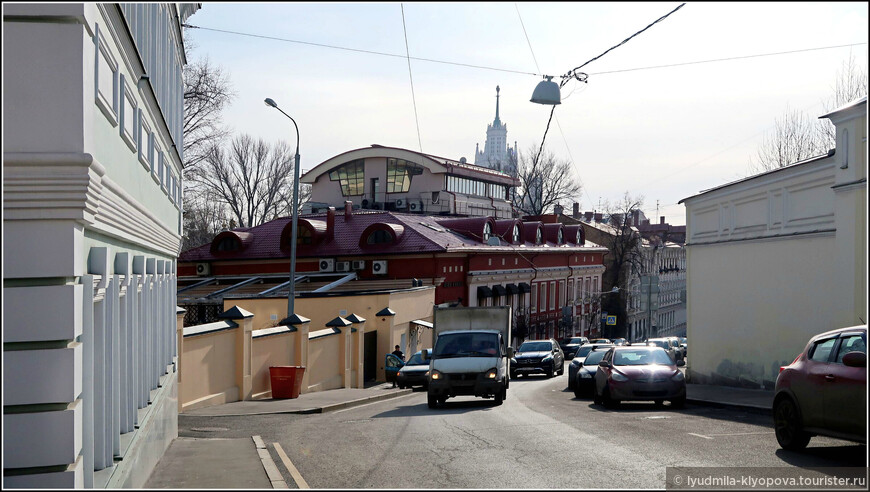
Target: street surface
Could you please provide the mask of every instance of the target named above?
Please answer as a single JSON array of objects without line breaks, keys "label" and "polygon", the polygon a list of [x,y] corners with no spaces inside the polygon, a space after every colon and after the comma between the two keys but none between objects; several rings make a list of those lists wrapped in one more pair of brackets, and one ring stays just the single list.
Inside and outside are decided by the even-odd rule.
[{"label": "street surface", "polygon": [[798,453],[781,450],[775,440],[771,417],[739,410],[687,405],[685,409],[656,408],[652,403],[625,403],[609,411],[587,399],[577,399],[567,388],[567,375],[550,378],[531,376],[512,381],[504,405],[495,407],[491,400],[469,397],[450,398],[442,408],[428,409],[425,390],[416,389],[413,394],[338,411],[308,415],[264,415],[241,417],[205,417],[179,416],[179,437],[237,438],[260,434],[289,487],[297,486],[272,443],[278,443],[310,488],[389,488],[412,489],[449,488],[607,488],[664,488],[666,466],[729,467],[792,467],[866,466],[866,445],[815,436],[806,451]]}]

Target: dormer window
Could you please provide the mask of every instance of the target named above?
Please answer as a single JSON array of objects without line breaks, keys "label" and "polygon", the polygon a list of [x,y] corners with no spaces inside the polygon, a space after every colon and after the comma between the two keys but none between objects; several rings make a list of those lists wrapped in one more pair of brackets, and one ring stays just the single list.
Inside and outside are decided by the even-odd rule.
[{"label": "dormer window", "polygon": [[236,237],[232,236],[226,236],[219,241],[216,245],[215,250],[221,252],[226,252],[239,251],[241,248],[241,243]]},{"label": "dormer window", "polygon": [[543,240],[543,231],[541,227],[537,227],[539,228],[536,228],[536,233],[535,244],[542,244]]},{"label": "dormer window", "polygon": [[490,237],[491,237],[492,231],[491,225],[488,221],[484,225],[482,238],[482,242],[484,242],[484,243],[488,242]]},{"label": "dormer window", "polygon": [[576,237],[575,242],[577,245],[582,245],[583,243],[583,241],[581,231],[579,228],[576,233]]},{"label": "dormer window", "polygon": [[379,244],[383,244],[392,243],[393,239],[392,235],[385,230],[374,230],[366,239],[366,243],[370,245]]},{"label": "dormer window", "polygon": [[557,234],[557,244],[563,244],[563,232],[560,228]]},{"label": "dormer window", "polygon": [[512,244],[518,244],[520,241],[520,228],[518,224],[513,225],[512,236]]},{"label": "dormer window", "polygon": [[306,227],[297,227],[297,245],[309,245],[313,244],[313,240],[314,236],[313,232],[310,228]]}]

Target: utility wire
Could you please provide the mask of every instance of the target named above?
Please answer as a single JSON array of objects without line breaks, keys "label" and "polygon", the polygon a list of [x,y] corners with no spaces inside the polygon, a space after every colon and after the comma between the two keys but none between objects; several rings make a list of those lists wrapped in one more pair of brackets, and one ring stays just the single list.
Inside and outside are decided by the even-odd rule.
[{"label": "utility wire", "polygon": [[412,96],[418,139],[418,143],[421,153],[423,152],[420,131],[418,115],[413,81],[409,51],[406,26],[404,13],[403,4],[400,4],[402,15],[404,38],[405,38],[406,52]]},{"label": "utility wire", "polygon": [[[589,75],[577,71],[592,62],[600,58],[614,49],[625,44],[630,40],[666,18],[684,6],[686,3],[682,3],[673,10],[667,14],[654,21],[644,28],[615,45],[599,55],[591,59],[579,66],[571,70],[562,76],[562,80],[560,83],[560,88],[565,86],[569,80],[575,79],[584,83]],[[543,148],[547,133],[556,107],[555,103],[552,107],[550,115],[538,154],[534,162],[537,163]]]},{"label": "utility wire", "polygon": [[[707,60],[702,60],[655,66],[633,68],[601,72],[589,73],[589,75],[598,75],[678,66],[735,60],[749,58],[780,55],[863,45],[868,44],[865,42],[804,49],[780,52],[740,56]],[[384,56],[400,58],[408,58],[407,55],[389,53],[324,44],[241,32],[204,27],[184,23],[182,27],[223,33],[306,45]],[[412,60],[489,70],[540,77],[542,74],[523,71],[478,65],[410,56]]]}]

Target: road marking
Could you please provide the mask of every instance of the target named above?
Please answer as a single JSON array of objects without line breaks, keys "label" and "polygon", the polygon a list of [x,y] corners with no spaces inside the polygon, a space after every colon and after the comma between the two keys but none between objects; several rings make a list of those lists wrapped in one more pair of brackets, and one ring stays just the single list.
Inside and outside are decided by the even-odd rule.
[{"label": "road marking", "polygon": [[273,488],[288,488],[274,462],[260,435],[256,435],[252,437],[256,449],[262,465]]},{"label": "road marking", "polygon": [[297,469],[292,463],[278,442],[272,444],[273,445],[286,468],[287,468],[299,489],[308,489],[310,488]]},{"label": "road marking", "polygon": [[773,434],[775,434],[775,431],[764,431],[762,432],[754,432],[736,433],[714,434],[710,435],[713,436],[727,436],[748,435]]},{"label": "road marking", "polygon": [[692,435],[694,436],[712,440],[714,438],[712,437],[694,433],[689,433],[687,434]]},{"label": "road marking", "polygon": [[408,394],[396,397],[388,398],[367,403],[353,406],[331,412],[335,414],[350,410],[352,410],[371,405],[388,401],[392,401],[397,400],[402,398],[406,398],[415,394],[413,393],[408,393]]}]

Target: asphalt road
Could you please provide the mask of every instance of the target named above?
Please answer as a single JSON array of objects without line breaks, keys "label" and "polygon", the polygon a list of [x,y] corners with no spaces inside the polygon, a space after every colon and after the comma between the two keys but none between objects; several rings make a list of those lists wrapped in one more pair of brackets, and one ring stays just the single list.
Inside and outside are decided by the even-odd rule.
[{"label": "asphalt road", "polygon": [[[203,417],[179,416],[179,435],[183,437],[246,437],[259,434],[267,444],[278,442],[305,481],[311,488],[388,488],[411,489],[450,488],[597,488],[602,489],[665,488],[666,466],[726,467],[866,467],[866,446],[815,436],[806,451],[798,453],[781,450],[776,442],[770,417],[736,410],[688,405],[685,409],[657,408],[651,403],[625,403],[610,411],[585,399],[577,399],[566,387],[566,376],[534,376],[512,381],[505,404],[495,407],[491,400],[469,397],[450,399],[439,409],[428,409],[425,392],[418,389],[410,395],[333,412],[308,415],[267,415],[243,417]],[[291,488],[296,483],[271,444],[271,455]]]}]

